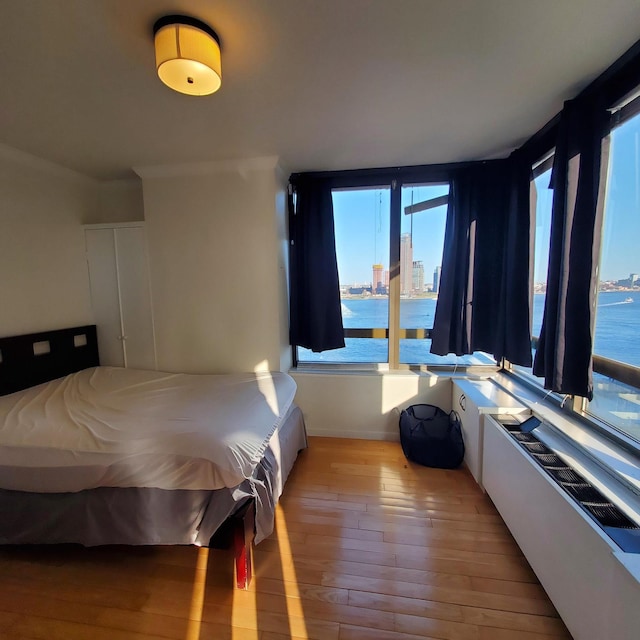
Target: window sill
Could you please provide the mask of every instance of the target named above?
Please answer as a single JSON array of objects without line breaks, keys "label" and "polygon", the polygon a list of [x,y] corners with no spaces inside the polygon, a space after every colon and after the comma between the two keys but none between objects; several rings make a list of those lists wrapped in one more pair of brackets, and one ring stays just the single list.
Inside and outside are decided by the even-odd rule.
[{"label": "window sill", "polygon": [[321,364],[309,363],[298,363],[297,367],[292,367],[288,373],[302,374],[309,373],[317,374],[364,375],[445,375],[449,376],[453,375],[480,378],[493,377],[498,371],[497,366],[488,364],[484,365],[468,365],[464,366],[451,364],[447,365],[417,365],[401,364],[398,369],[390,369],[388,364],[364,363],[326,363]]}]

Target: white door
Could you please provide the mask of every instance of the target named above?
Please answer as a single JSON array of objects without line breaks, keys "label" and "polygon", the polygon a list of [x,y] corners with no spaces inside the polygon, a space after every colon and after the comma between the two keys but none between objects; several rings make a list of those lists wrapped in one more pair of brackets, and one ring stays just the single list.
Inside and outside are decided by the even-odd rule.
[{"label": "white door", "polygon": [[142,226],[85,229],[92,303],[97,329],[101,365],[120,366],[143,369],[156,369],[155,343],[152,317],[145,235]]},{"label": "white door", "polygon": [[131,227],[129,228],[116,228],[115,233],[121,313],[123,332],[125,366],[140,369],[156,369],[155,345],[153,327],[145,235],[143,227]]},{"label": "white door", "polygon": [[111,366],[125,366],[124,353],[121,337],[122,331],[118,285],[118,271],[116,261],[115,242],[113,229],[86,229],[85,233],[87,257],[89,272],[92,306],[97,327],[98,345],[101,364]]}]

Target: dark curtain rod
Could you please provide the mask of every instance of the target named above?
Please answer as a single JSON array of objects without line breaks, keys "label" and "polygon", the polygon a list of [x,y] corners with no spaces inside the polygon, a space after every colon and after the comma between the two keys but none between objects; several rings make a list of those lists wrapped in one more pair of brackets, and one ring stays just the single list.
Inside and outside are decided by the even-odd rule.
[{"label": "dark curtain rod", "polygon": [[506,159],[495,159],[425,165],[414,165],[394,167],[331,171],[301,172],[291,174],[290,181],[294,186],[298,183],[307,179],[316,180],[329,180],[334,188],[344,187],[373,186],[380,186],[388,184],[395,180],[404,183],[413,183],[421,181],[438,182],[438,181],[447,182],[458,171],[474,166],[496,164],[503,163]]}]

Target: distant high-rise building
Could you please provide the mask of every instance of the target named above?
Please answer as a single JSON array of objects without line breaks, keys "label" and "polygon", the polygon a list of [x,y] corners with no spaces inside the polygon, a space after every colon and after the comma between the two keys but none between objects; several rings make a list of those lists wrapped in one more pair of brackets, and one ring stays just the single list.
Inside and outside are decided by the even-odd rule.
[{"label": "distant high-rise building", "polygon": [[424,267],[422,261],[413,261],[412,278],[412,288],[415,293],[423,293],[424,289]]},{"label": "distant high-rise building", "polygon": [[373,272],[372,287],[372,293],[380,293],[378,294],[386,293],[386,287],[384,281],[384,266],[381,264],[374,264],[372,267]]},{"label": "distant high-rise building", "polygon": [[412,292],[413,278],[412,240],[410,233],[404,233],[401,235],[400,258],[400,295],[408,295]]},{"label": "distant high-rise building", "polygon": [[622,287],[637,287],[640,283],[640,276],[635,273],[630,273],[629,278],[616,281],[615,284]]},{"label": "distant high-rise building", "polygon": [[441,266],[437,266],[434,271],[433,280],[433,291],[434,293],[438,293],[440,284]]}]

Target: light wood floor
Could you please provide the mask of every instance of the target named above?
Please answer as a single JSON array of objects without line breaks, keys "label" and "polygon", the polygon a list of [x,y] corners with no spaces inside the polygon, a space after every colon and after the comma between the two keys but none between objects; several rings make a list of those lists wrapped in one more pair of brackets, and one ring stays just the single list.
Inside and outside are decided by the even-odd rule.
[{"label": "light wood floor", "polygon": [[0,548],[0,637],[9,639],[104,640],[172,638],[183,640],[277,640],[311,638],[319,640],[413,640],[431,638],[458,640],[516,640],[571,639],[568,633],[489,499],[481,493],[466,470],[446,471],[423,468],[405,461],[399,444],[310,437],[310,448],[299,457],[277,512],[277,531],[254,550],[256,574],[249,592],[233,591],[232,558],[225,552],[184,547],[80,549],[76,547]]}]

